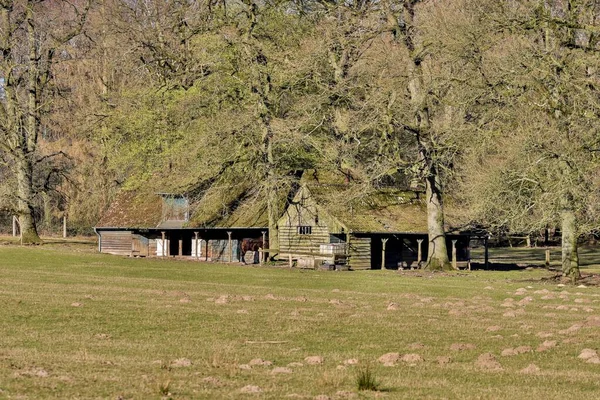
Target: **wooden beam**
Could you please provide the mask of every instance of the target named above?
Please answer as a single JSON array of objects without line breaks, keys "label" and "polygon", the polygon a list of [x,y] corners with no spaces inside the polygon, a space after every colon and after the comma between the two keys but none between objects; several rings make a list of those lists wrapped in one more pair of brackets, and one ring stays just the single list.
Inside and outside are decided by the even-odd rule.
[{"label": "wooden beam", "polygon": [[229,256],[229,262],[233,262],[233,255],[232,240],[231,238],[232,232],[230,231],[227,232],[228,236]]},{"label": "wooden beam", "polygon": [[422,239],[417,239],[418,248],[417,265],[420,269],[423,260],[422,259],[422,244],[424,240]]},{"label": "wooden beam", "polygon": [[[261,231],[262,235],[262,249],[265,249],[266,247],[266,237],[267,231]],[[266,255],[265,253],[259,252],[259,258],[260,258],[259,262],[262,266],[263,261],[263,257],[267,256]]]},{"label": "wooden beam", "polygon": [[167,256],[166,255],[166,246],[165,231],[161,231],[161,235],[162,239],[161,241],[162,245],[161,257]]},{"label": "wooden beam", "polygon": [[383,238],[381,239],[382,243],[382,254],[381,269],[384,270],[386,269],[385,266],[386,257],[385,256],[386,244],[389,239],[387,238]]},{"label": "wooden beam", "polygon": [[457,240],[452,240],[452,265],[454,269],[458,269],[457,264],[457,251],[456,246]]}]

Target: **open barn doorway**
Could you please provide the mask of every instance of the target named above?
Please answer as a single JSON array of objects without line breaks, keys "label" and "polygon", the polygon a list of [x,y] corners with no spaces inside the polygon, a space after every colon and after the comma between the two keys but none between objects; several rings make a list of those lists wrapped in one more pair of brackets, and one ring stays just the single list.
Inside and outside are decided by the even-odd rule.
[{"label": "open barn doorway", "polygon": [[169,254],[175,256],[181,255],[182,256],[192,256],[192,241],[193,233],[182,231],[173,231],[170,233]]}]

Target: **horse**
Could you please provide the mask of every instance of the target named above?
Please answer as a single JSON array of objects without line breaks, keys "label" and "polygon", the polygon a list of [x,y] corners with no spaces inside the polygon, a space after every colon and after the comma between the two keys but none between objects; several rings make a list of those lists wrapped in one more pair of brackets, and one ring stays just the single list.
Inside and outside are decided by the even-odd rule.
[{"label": "horse", "polygon": [[[263,249],[268,248],[268,239],[263,243],[263,238],[244,238],[241,242],[241,259],[245,261],[245,256],[246,252],[251,251],[258,252],[259,248]],[[255,252],[254,262],[258,262],[258,256]]]}]

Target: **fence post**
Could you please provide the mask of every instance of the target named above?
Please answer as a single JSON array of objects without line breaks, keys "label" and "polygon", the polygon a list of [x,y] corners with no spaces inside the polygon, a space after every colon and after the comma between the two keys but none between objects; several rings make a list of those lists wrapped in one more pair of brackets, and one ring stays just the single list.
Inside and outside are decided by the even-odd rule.
[{"label": "fence post", "polygon": [[550,266],[550,250],[548,249],[546,249],[545,254],[545,264],[547,268]]},{"label": "fence post", "polygon": [[63,238],[66,238],[67,236],[67,218],[66,213],[63,217]]}]

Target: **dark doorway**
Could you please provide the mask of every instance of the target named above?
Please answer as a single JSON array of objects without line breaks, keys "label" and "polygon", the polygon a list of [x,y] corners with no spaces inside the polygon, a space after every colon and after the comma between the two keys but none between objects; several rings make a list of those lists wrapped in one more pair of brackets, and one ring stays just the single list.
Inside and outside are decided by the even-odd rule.
[{"label": "dark doorway", "polygon": [[180,232],[174,231],[170,233],[170,240],[169,247],[170,255],[175,256],[179,255],[179,244],[181,239],[182,251],[182,256],[191,256],[192,252],[192,234],[185,232]]}]

